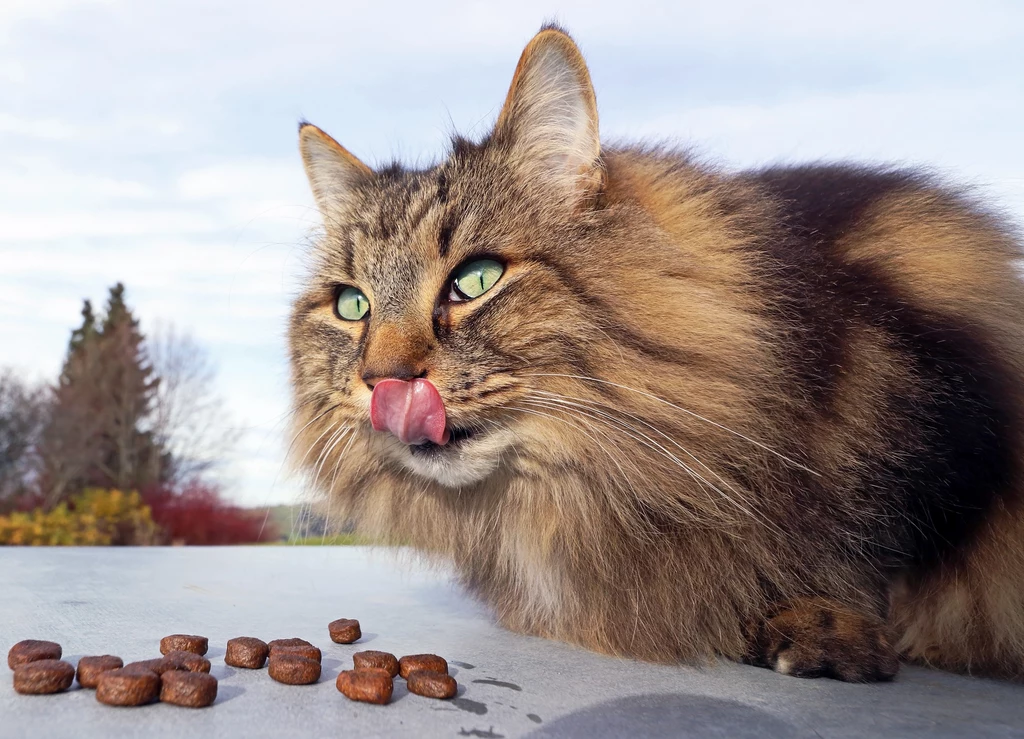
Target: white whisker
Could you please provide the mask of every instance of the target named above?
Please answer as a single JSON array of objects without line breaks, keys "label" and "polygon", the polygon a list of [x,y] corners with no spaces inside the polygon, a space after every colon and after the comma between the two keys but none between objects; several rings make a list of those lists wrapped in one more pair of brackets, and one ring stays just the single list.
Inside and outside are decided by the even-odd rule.
[{"label": "white whisker", "polygon": [[[640,496],[632,484],[630,478],[622,468],[615,456],[608,451],[603,444],[598,441],[584,429],[583,432],[587,434],[595,443],[599,449],[605,453],[613,463],[618,468],[623,479],[629,487],[635,498],[639,500]],[[541,411],[519,408],[512,406],[505,406],[510,409],[549,418],[579,428],[579,427],[566,419],[560,418],[549,413],[545,413]],[[640,471],[634,467],[634,469],[640,476]]]},{"label": "white whisker", "polygon": [[701,460],[689,450],[681,445],[673,438],[639,416],[603,403],[558,394],[547,391],[535,390],[534,392],[560,399],[565,402],[575,401],[587,405],[582,406],[592,411],[607,416],[620,425],[624,425],[621,420],[599,410],[599,408],[607,408],[614,412],[627,417],[645,426],[672,444],[709,473],[714,476],[727,488],[735,494],[740,495],[739,491],[735,490],[724,478]]},{"label": "white whisker", "polygon": [[[717,486],[669,451],[663,446],[638,430],[611,416],[589,407],[588,410],[594,413],[599,413],[606,418],[605,423],[609,424],[613,421],[628,436],[657,452],[674,463],[690,476],[703,491],[705,485],[715,491],[724,500],[752,519],[771,528],[776,528],[771,522],[756,514],[727,494]],[[562,399],[549,398],[546,402],[564,406],[574,406],[578,409],[585,407]],[[693,455],[683,448],[679,448],[699,463]],[[602,420],[588,413],[588,417]],[[700,463],[708,470],[707,466]]]},{"label": "white whisker", "polygon": [[796,467],[816,476],[821,476],[819,473],[763,443],[687,409],[683,408],[653,394],[634,388],[617,383],[597,378],[563,373],[539,373],[523,375],[530,377],[560,377],[600,383],[639,394],[666,405],[748,442],[770,453]]}]

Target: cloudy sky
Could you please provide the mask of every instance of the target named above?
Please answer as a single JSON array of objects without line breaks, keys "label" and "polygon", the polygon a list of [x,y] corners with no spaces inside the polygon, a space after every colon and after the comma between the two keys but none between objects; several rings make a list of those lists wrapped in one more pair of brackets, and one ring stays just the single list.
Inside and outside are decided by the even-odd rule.
[{"label": "cloudy sky", "polygon": [[319,124],[369,164],[400,158],[426,165],[438,154],[451,130],[480,134],[494,120],[522,47],[546,19],[558,19],[574,33],[591,64],[604,137],[686,140],[726,167],[841,158],[925,164],[981,188],[1024,224],[1024,4],[1018,0],[941,0],[621,2],[372,2],[304,0],[293,2],[1,0],[0,19],[0,362],[39,378],[54,377],[83,298],[102,301],[107,286],[121,279],[145,328],[164,320],[196,334],[220,364],[220,389],[245,437],[226,476],[232,496],[246,504],[293,501],[300,490],[280,476],[287,399],[284,333],[288,303],[303,272],[305,245],[316,220],[296,152],[296,122],[302,117]]}]

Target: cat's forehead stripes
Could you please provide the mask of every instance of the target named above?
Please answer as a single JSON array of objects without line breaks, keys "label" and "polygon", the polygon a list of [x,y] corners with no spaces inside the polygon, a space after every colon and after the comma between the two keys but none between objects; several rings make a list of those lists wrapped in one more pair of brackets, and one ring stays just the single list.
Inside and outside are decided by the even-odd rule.
[{"label": "cat's forehead stripes", "polygon": [[436,175],[432,172],[409,172],[387,171],[379,176],[373,187],[366,192],[359,219],[353,228],[354,238],[350,239],[348,266],[352,279],[371,294],[373,299],[372,311],[380,318],[398,318],[414,306],[419,310],[425,294],[430,294],[431,309],[446,268],[439,260],[454,227],[449,219],[449,206],[439,201]]}]

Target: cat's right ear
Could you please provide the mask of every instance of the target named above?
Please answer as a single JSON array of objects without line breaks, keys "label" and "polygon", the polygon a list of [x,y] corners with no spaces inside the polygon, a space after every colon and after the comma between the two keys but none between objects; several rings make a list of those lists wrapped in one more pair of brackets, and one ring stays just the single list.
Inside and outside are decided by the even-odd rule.
[{"label": "cat's right ear", "polygon": [[600,186],[602,173],[596,100],[587,66],[579,49],[567,33],[556,26],[547,26],[531,40],[522,54],[504,105],[496,123],[493,140],[512,154],[514,161],[531,181],[573,201]]},{"label": "cat's right ear", "polygon": [[311,124],[302,122],[299,129],[299,146],[305,169],[316,203],[325,221],[329,222],[350,205],[355,188],[373,174],[371,169],[320,129]]}]

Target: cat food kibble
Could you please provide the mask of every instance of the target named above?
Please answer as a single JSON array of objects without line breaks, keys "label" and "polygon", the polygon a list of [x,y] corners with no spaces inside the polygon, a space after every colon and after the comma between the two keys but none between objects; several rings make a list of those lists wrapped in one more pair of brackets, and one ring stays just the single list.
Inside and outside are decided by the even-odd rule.
[{"label": "cat food kibble", "polygon": [[15,644],[8,652],[8,665],[11,670],[15,669],[18,665],[39,660],[59,660],[62,655],[62,649],[60,645],[54,642],[35,640],[25,640]]},{"label": "cat food kibble", "polygon": [[173,669],[191,672],[196,672],[209,673],[211,668],[211,664],[209,660],[193,652],[178,650],[174,650],[167,653],[163,658],[167,662],[173,665]]},{"label": "cat food kibble", "polygon": [[74,680],[75,674],[75,668],[67,662],[54,659],[42,659],[23,663],[15,666],[13,682],[14,688],[18,693],[35,695],[56,693],[68,689]]},{"label": "cat food kibble", "polygon": [[218,682],[216,678],[209,674],[198,672],[171,671],[162,675],[159,697],[160,701],[180,706],[196,708],[206,707],[213,703],[217,696]]},{"label": "cat food kibble", "polygon": [[129,663],[123,667],[126,669],[138,670],[136,669],[147,670],[156,673],[158,676],[167,671],[183,669],[172,660],[167,660],[163,657]]},{"label": "cat food kibble", "polygon": [[336,680],[336,688],[350,700],[379,704],[385,704],[390,701],[393,691],[393,679],[386,669],[360,669],[340,672]]},{"label": "cat food kibble", "polygon": [[276,647],[307,646],[314,646],[309,642],[300,638],[290,638],[286,639],[276,639],[268,642],[267,646],[271,651]]},{"label": "cat food kibble", "polygon": [[395,655],[382,651],[368,650],[359,652],[353,654],[353,663],[356,670],[373,668],[378,669],[383,669],[389,673],[392,678],[399,674],[399,662]]},{"label": "cat food kibble", "polygon": [[102,655],[100,656],[84,656],[78,661],[77,670],[77,681],[84,688],[96,688],[100,675],[109,670],[122,668],[124,664],[121,658],[111,655]]},{"label": "cat food kibble", "polygon": [[303,685],[315,683],[319,680],[321,673],[321,666],[319,662],[298,655],[285,653],[272,656],[269,660],[268,672],[271,678],[279,682],[292,685]]},{"label": "cat food kibble", "polygon": [[455,697],[457,690],[457,681],[449,675],[434,671],[417,669],[410,672],[407,677],[407,687],[410,692],[425,697],[441,699],[449,699]]},{"label": "cat food kibble", "polygon": [[319,663],[322,661],[322,654],[320,649],[312,645],[305,645],[285,646],[277,645],[270,649],[269,657],[272,659],[277,655],[286,654],[291,654],[300,656],[314,660]]},{"label": "cat food kibble", "polygon": [[208,650],[208,638],[194,635],[177,634],[164,637],[160,643],[160,650],[161,654],[165,655],[169,652],[177,650],[191,652],[202,656],[206,654]]},{"label": "cat food kibble", "polygon": [[124,668],[107,671],[101,674],[96,689],[96,697],[98,701],[111,706],[138,706],[152,702],[159,696],[161,679],[157,673],[144,668],[128,666]]},{"label": "cat food kibble", "polygon": [[354,619],[337,619],[328,625],[331,640],[336,643],[349,644],[361,638],[361,631],[359,621]]},{"label": "cat food kibble", "polygon": [[448,674],[448,666],[446,661],[442,658],[436,655],[430,654],[419,654],[404,656],[399,660],[399,670],[401,677],[408,679],[408,674],[414,670],[428,670],[444,674]]},{"label": "cat food kibble", "polygon": [[238,637],[228,640],[224,660],[227,665],[240,668],[253,669],[259,669],[263,667],[269,654],[269,648],[268,644],[259,639],[251,637]]},{"label": "cat food kibble", "polygon": [[166,672],[175,671],[209,672],[211,666],[209,660],[192,652],[186,652],[179,650],[173,650],[163,657],[129,663],[125,668],[137,668],[150,670],[158,675],[162,675]]}]

